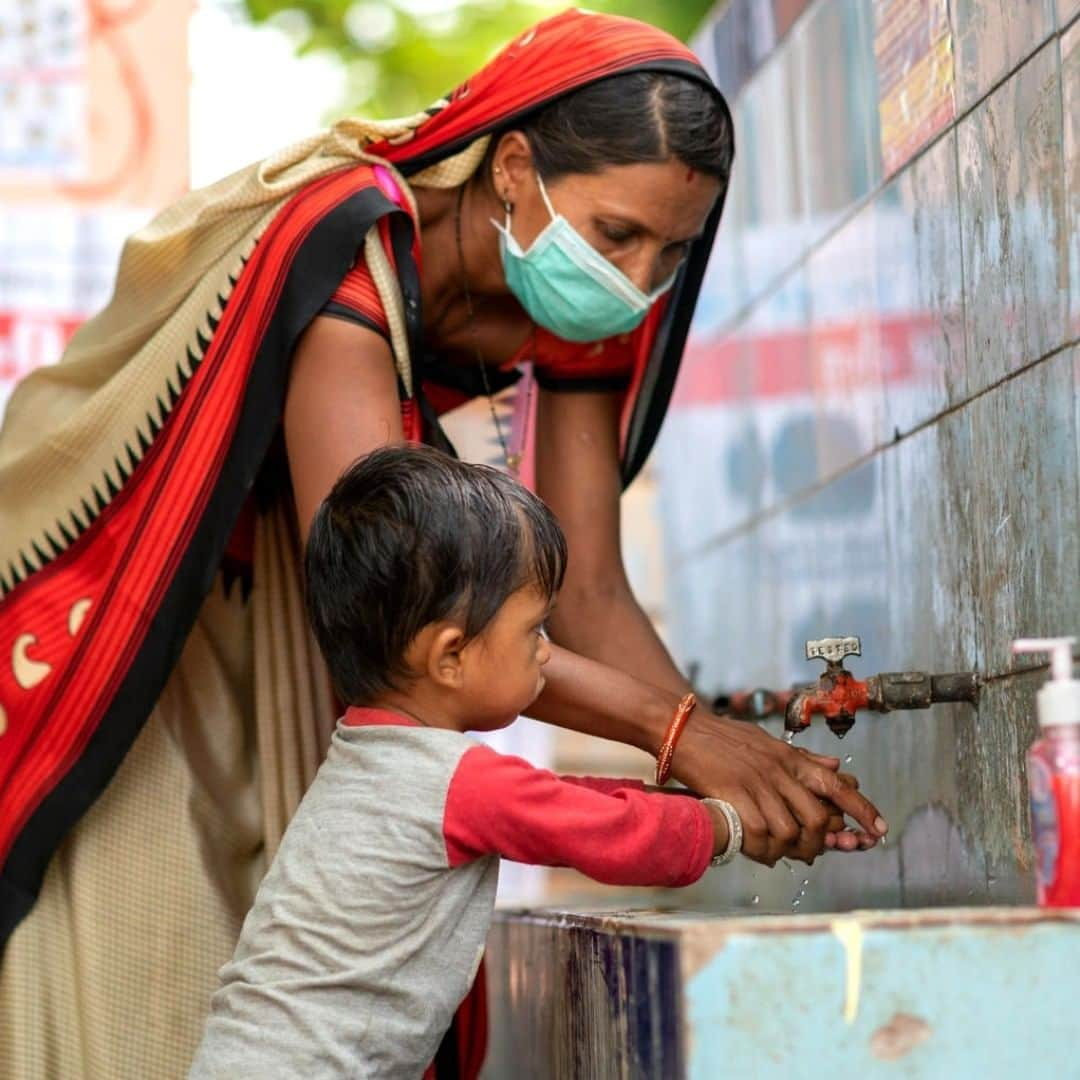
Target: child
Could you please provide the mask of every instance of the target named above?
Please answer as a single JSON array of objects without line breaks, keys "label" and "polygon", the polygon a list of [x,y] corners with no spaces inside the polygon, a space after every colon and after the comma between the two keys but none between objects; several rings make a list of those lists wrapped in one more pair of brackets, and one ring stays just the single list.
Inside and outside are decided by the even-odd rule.
[{"label": "child", "polygon": [[491,917],[501,856],[536,865],[569,866],[610,884],[680,886],[697,880],[717,853],[732,857],[725,805],[646,791],[638,781],[563,778],[494,752],[463,733],[507,726],[541,694],[550,649],[543,630],[567,562],[565,540],[551,512],[527,490],[497,470],[464,464],[427,448],[400,446],[374,452],[344,473],[314,517],[305,558],[309,615],[341,698],[349,705],[333,736],[328,756],[289,826],[211,1001],[210,1017],[191,1078],[418,1077],[423,1073],[477,971]]}]

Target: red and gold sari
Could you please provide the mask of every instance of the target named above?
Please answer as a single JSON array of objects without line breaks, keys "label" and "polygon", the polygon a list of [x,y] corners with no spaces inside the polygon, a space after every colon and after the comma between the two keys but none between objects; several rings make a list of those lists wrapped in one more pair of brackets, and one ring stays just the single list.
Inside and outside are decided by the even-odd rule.
[{"label": "red and gold sari", "polygon": [[[59,364],[33,374],[12,396],[0,444],[0,938],[7,943],[0,980],[0,1076],[181,1077],[194,1050],[209,997],[265,865],[324,752],[335,719],[324,671],[302,615],[295,523],[280,461],[279,431],[291,351],[304,328],[332,302],[361,256],[385,313],[410,437],[439,441],[438,417],[415,366],[421,351],[420,265],[410,186],[457,186],[478,167],[489,133],[591,81],[634,70],[664,70],[712,85],[690,51],[666,34],[631,20],[567,11],[517,38],[483,71],[424,114],[399,122],[344,121],[325,133],[179,201],[127,242],[110,306],[80,329]],[[627,482],[644,462],[664,414],[723,199],[677,281],[632,339],[633,368],[623,427],[623,473]],[[464,1073],[475,1071],[475,1044],[458,1055]]]}]

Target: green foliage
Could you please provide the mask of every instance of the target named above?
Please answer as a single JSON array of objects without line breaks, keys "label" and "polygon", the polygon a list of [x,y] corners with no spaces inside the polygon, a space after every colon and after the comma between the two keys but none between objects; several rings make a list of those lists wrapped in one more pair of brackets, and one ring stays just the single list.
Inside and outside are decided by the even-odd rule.
[{"label": "green foliage", "polygon": [[[351,111],[378,118],[413,114],[441,97],[485,63],[501,45],[530,24],[569,5],[536,0],[344,0],[242,0],[253,22],[272,22],[288,32],[302,54],[326,49],[340,57],[348,76],[347,100],[328,104],[329,113],[336,116]],[[631,16],[660,26],[684,40],[690,36],[712,5],[711,0],[586,0],[589,9]]]}]

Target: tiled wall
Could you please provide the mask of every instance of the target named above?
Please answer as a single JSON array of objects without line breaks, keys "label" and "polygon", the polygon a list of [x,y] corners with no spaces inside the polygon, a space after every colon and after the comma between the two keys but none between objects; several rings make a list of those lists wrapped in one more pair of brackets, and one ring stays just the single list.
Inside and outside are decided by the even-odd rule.
[{"label": "tiled wall", "polygon": [[843,744],[824,729],[806,736],[806,745],[841,753],[892,822],[890,844],[866,857],[833,856],[797,876],[745,866],[709,875],[694,902],[786,908],[809,878],[802,910],[873,904],[1004,902],[1033,895],[1022,754],[1035,732],[1033,694],[1040,681],[1007,648],[1015,636],[1080,633],[1080,346],[1080,0],[735,0],[719,6],[693,43],[732,101],[738,138],[735,178],[674,402],[656,454],[669,590],[666,623],[679,661],[697,664],[702,690],[788,685],[817,677],[802,653],[806,638],[858,634],[864,651],[848,665],[862,677],[883,670],[978,670],[991,678],[978,712],[964,706],[861,719]]}]

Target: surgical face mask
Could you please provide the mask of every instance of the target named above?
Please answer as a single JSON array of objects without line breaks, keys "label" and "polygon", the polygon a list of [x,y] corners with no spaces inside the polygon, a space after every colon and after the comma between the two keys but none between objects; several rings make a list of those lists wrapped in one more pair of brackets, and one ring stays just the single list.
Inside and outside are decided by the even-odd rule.
[{"label": "surgical face mask", "polygon": [[542,180],[537,173],[538,184],[551,220],[525,253],[511,233],[511,215],[508,207],[505,224],[493,223],[500,233],[500,251],[507,285],[525,310],[536,323],[564,340],[575,342],[592,342],[634,330],[643,320],[654,302],[672,287],[675,275],[649,294],[644,293],[624,274],[583,238],[563,216],[555,213]]}]

